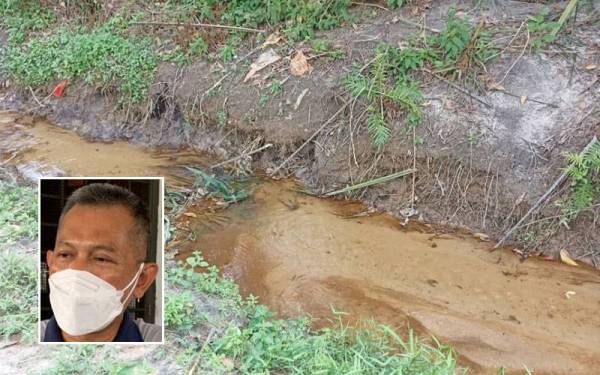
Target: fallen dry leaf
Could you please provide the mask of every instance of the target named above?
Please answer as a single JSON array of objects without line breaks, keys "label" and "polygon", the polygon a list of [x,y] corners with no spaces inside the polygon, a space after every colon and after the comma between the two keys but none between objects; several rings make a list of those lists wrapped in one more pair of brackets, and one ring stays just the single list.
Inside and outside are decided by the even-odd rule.
[{"label": "fallen dry leaf", "polygon": [[566,293],[565,291],[565,296],[568,300],[569,299],[577,293],[574,291],[568,291]]},{"label": "fallen dry leaf", "polygon": [[191,212],[186,212],[182,214],[185,216],[190,217],[197,218],[197,215],[195,213]]},{"label": "fallen dry leaf", "polygon": [[521,105],[524,105],[527,99],[527,96],[526,95],[522,95],[520,98],[520,101]]},{"label": "fallen dry leaf", "polygon": [[488,89],[498,91],[503,91],[505,90],[504,86],[503,86],[500,84],[493,82],[488,87]]},{"label": "fallen dry leaf", "polygon": [[268,46],[277,44],[278,43],[283,39],[281,35],[277,32],[270,34],[262,45],[262,48],[264,48]]},{"label": "fallen dry leaf", "polygon": [[483,233],[473,233],[473,237],[479,239],[481,241],[487,242],[490,241],[490,237],[487,235]]},{"label": "fallen dry leaf", "polygon": [[586,66],[585,65],[585,69],[588,70],[593,70],[597,68],[599,66],[596,64],[590,64]]},{"label": "fallen dry leaf", "polygon": [[313,68],[309,63],[302,51],[298,51],[291,60],[290,67],[291,74],[295,76],[302,76],[308,73],[312,72]]},{"label": "fallen dry leaf", "polygon": [[271,48],[264,52],[250,65],[250,69],[245,77],[243,82],[246,82],[252,78],[253,78],[256,73],[261,70],[277,61],[282,58]]},{"label": "fallen dry leaf", "polygon": [[566,249],[562,249],[561,251],[560,249],[560,257],[563,263],[565,263],[572,266],[578,266],[578,264],[572,259],[570,255]]}]

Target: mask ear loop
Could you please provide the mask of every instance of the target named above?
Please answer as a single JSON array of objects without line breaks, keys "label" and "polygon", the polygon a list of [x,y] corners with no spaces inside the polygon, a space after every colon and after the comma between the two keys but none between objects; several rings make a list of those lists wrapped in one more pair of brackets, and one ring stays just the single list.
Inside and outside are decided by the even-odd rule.
[{"label": "mask ear loop", "polygon": [[[135,276],[132,280],[123,290],[125,290],[131,286],[132,284],[136,284],[143,268],[144,262],[142,262]],[[133,292],[135,288],[136,287],[132,287],[130,291],[125,299],[123,303],[127,303],[125,302],[129,299]]]}]

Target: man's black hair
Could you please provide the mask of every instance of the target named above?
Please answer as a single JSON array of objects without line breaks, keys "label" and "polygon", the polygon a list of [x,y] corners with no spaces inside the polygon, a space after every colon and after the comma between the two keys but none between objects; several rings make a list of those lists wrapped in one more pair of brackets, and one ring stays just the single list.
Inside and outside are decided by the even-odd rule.
[{"label": "man's black hair", "polygon": [[145,204],[140,198],[130,191],[124,188],[114,185],[106,183],[91,183],[78,189],[71,194],[62,210],[59,221],[59,226],[67,212],[76,205],[106,206],[121,205],[125,206],[130,212],[136,223],[137,229],[136,233],[141,239],[144,246],[142,250],[146,253],[146,247],[150,233],[149,232],[150,227],[148,210]]}]

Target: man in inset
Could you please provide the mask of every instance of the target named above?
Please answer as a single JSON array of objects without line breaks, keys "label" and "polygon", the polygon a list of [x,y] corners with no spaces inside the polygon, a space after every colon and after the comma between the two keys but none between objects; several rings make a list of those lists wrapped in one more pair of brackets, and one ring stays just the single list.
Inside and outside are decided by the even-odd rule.
[{"label": "man in inset", "polygon": [[161,326],[147,323],[140,319],[134,320],[126,310],[132,298],[141,298],[155,280],[159,269],[156,263],[145,263],[150,228],[147,209],[142,201],[130,191],[111,184],[92,183],[76,190],[68,199],[60,216],[57,235],[54,249],[47,252],[47,262],[49,270],[50,301],[54,315],[50,319],[41,322],[41,341],[46,342],[142,342],[161,341],[162,333]]}]

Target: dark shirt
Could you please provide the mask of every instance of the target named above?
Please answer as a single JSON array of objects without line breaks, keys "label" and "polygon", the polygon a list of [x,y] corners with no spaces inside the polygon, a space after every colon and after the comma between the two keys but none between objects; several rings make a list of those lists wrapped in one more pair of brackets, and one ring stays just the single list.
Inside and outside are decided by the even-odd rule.
[{"label": "dark shirt", "polygon": [[[113,342],[144,342],[140,331],[129,313],[125,313],[116,336]],[[46,328],[44,337],[42,341],[45,342],[64,342],[61,331],[53,315],[49,320]]]}]

